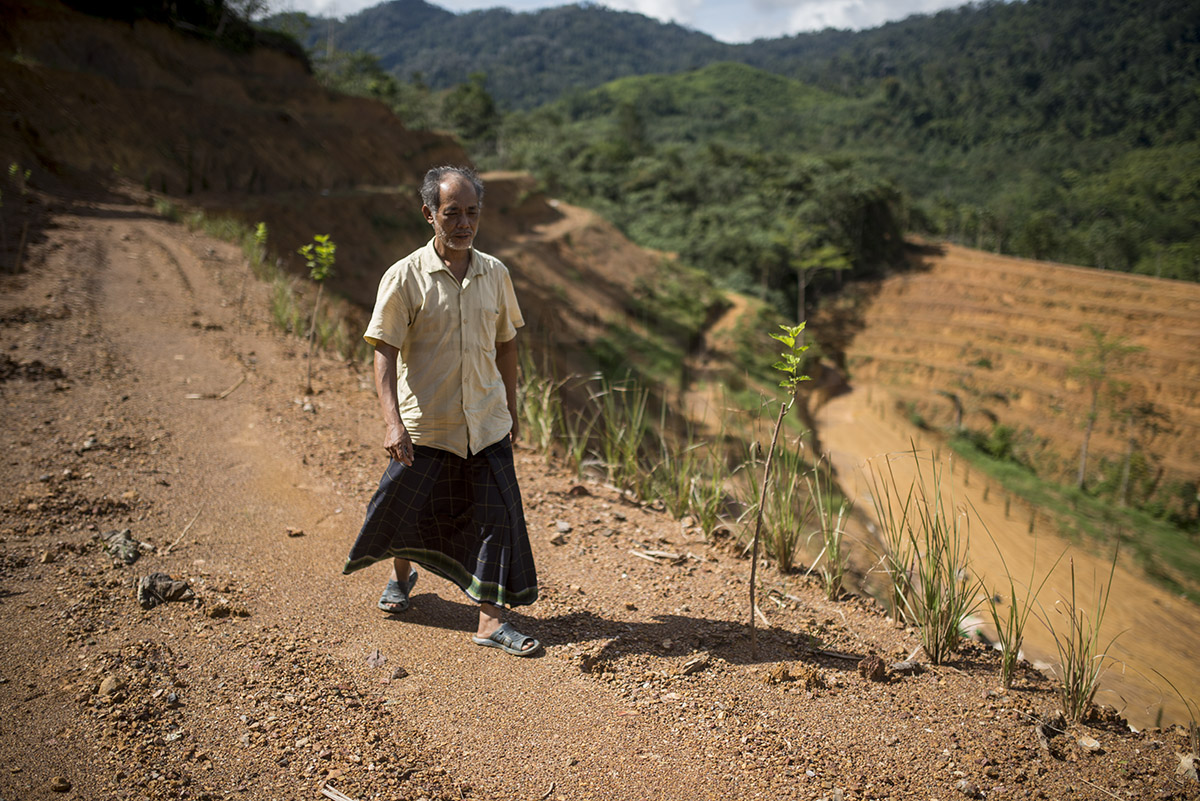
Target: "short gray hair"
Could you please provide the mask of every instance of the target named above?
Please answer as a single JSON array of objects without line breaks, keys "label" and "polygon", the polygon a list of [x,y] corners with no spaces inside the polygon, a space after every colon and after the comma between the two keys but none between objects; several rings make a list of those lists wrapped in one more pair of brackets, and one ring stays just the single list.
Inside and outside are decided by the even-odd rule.
[{"label": "short gray hair", "polygon": [[470,182],[474,189],[480,206],[482,206],[484,194],[484,184],[476,171],[469,167],[444,165],[430,169],[426,174],[421,187],[420,193],[423,204],[432,210],[437,211],[440,206],[440,185],[448,175],[455,174]]}]

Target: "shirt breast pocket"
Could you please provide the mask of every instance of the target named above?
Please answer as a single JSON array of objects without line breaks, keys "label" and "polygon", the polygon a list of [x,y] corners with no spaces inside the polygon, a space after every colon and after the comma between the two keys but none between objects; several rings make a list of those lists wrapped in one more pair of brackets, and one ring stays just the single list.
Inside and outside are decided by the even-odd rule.
[{"label": "shirt breast pocket", "polygon": [[479,311],[480,322],[477,330],[479,334],[479,346],[486,351],[492,351],[495,346],[498,321],[500,312],[499,308],[484,304]]}]

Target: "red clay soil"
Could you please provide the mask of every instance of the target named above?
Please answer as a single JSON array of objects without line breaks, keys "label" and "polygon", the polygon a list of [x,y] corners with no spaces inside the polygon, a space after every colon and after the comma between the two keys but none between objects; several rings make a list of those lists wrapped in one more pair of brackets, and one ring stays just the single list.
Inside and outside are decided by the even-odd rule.
[{"label": "red clay soil", "polygon": [[[543,598],[513,619],[547,646],[542,657],[523,661],[469,643],[473,612],[457,589],[423,575],[408,613],[390,618],[375,608],[385,568],[340,576],[341,564],[384,463],[371,378],[360,366],[321,358],[315,364],[316,395],[305,399],[303,346],[267,325],[268,288],[250,280],[239,250],[155,218],[144,201],[59,201],[23,275],[3,277],[5,458],[0,467],[0,598],[5,646],[0,662],[0,798],[315,798],[326,783],[355,799],[938,798],[1190,798],[1197,785],[1175,773],[1186,737],[1170,730],[1134,733],[1109,714],[1082,726],[1062,724],[1052,682],[1027,667],[1007,693],[998,687],[995,652],[970,644],[947,665],[872,681],[855,667],[872,652],[892,664],[917,651],[914,632],[897,626],[868,599],[827,601],[811,581],[764,567],[758,654],[751,654],[746,633],[748,562],[678,520],[564,473],[527,448],[517,453]],[[157,572],[187,582],[197,598],[142,610],[134,592],[139,577]],[[143,546],[137,563],[114,566],[101,535],[126,528]]]},{"label": "red clay soil", "polygon": [[[1178,731],[1131,732],[1109,713],[1080,726],[1059,723],[1053,683],[1029,667],[1009,692],[998,689],[995,653],[970,644],[950,664],[874,683],[855,668],[872,651],[890,665],[916,651],[915,633],[888,620],[868,598],[828,602],[808,579],[763,568],[759,652],[747,647],[747,560],[683,522],[566,474],[531,449],[518,449],[518,463],[543,596],[514,619],[547,646],[541,658],[521,661],[469,643],[473,611],[456,588],[422,575],[410,613],[390,618],[375,608],[385,568],[340,576],[341,565],[384,464],[371,376],[359,364],[317,357],[312,398],[303,396],[304,346],[269,326],[269,288],[253,279],[238,249],[158,218],[145,188],[269,224],[273,241],[286,253],[321,231],[339,243],[335,292],[369,303],[380,271],[427,235],[412,213],[414,182],[430,163],[463,158],[450,139],[408,132],[377,104],[332,96],[277,53],[221,54],[178,32],[85,19],[51,0],[2,4],[0,95],[16,124],[0,128],[0,152],[36,172],[30,196],[5,188],[4,221],[31,232],[23,252],[10,225],[2,261],[24,269],[0,278],[0,376],[5,454],[0,470],[0,798],[315,798],[326,783],[355,799],[940,798],[1192,798],[1198,785],[1174,772],[1187,743]],[[595,216],[541,199],[524,178],[494,178],[481,245],[511,262],[534,341],[570,347],[619,312],[629,287],[660,258],[632,247]],[[136,600],[136,581],[157,571],[187,582],[196,598],[143,610]],[[123,530],[142,544],[135,564],[114,566],[102,535]],[[120,184],[114,173],[132,182],[113,194],[84,195],[78,185]]]}]

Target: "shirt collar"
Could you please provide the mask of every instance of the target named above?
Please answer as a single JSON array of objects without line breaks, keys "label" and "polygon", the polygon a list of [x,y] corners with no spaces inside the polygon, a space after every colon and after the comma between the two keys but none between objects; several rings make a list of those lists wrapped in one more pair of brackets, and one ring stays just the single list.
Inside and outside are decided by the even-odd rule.
[{"label": "shirt collar", "polygon": [[[440,270],[449,272],[434,246],[435,241],[432,237],[423,250],[420,260],[421,267],[428,273],[435,273]],[[472,246],[466,278],[475,277],[483,273],[483,264],[475,248]]]}]

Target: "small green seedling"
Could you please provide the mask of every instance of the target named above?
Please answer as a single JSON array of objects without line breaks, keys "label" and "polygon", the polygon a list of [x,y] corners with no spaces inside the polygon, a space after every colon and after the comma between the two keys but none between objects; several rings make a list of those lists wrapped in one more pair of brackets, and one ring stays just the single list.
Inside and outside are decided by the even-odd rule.
[{"label": "small green seedling", "polygon": [[[310,394],[313,392],[311,379],[313,342],[315,337],[317,316],[323,288],[323,282],[332,274],[335,261],[336,244],[332,242],[329,235],[315,235],[313,243],[306,244],[297,251],[305,260],[310,272],[310,278],[318,284],[318,293],[314,306],[308,336],[309,341],[306,392]],[[266,225],[260,222],[260,227],[265,237]]]},{"label": "small green seedling", "polygon": [[772,366],[784,374],[779,386],[786,391],[785,401],[781,404],[772,435],[772,439],[765,464],[751,549],[750,606],[751,657],[757,654],[756,611],[756,578],[757,558],[762,524],[773,459],[784,418],[795,402],[799,384],[811,378],[801,373],[803,365],[802,356],[808,348],[802,337],[807,323],[802,322],[795,326],[779,325],[783,332],[769,334],[772,338],[782,343],[785,347],[780,360]]},{"label": "small green seedling", "polygon": [[22,170],[17,162],[11,162],[8,169],[8,174],[11,179],[16,182],[20,192],[23,196],[28,193],[28,182],[31,177],[31,169],[26,169]]}]

